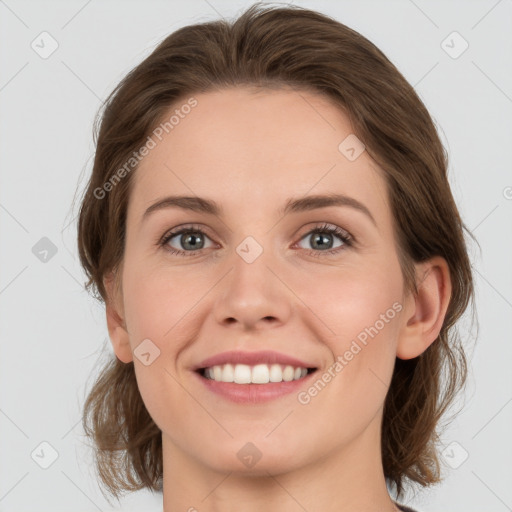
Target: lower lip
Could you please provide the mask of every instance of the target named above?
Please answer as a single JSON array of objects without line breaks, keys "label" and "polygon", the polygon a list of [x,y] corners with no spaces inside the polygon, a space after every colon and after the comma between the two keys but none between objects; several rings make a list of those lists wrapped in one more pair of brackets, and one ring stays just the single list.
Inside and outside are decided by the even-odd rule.
[{"label": "lower lip", "polygon": [[222,396],[233,402],[241,404],[246,403],[261,403],[273,400],[300,390],[310,379],[317,371],[307,374],[304,378],[287,382],[283,381],[278,383],[256,384],[240,384],[224,382],[219,382],[212,379],[208,379],[204,377],[197,372],[195,374],[209,390]]}]

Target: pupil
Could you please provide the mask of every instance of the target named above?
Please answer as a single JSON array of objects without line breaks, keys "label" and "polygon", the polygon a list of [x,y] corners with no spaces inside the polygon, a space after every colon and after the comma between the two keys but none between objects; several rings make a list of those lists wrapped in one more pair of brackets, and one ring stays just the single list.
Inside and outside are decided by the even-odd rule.
[{"label": "pupil", "polygon": [[201,241],[198,242],[199,237],[193,234],[188,234],[184,236],[185,243],[182,243],[182,247],[186,248],[187,244],[191,244],[189,248],[202,248],[202,246]]},{"label": "pupil", "polygon": [[322,242],[323,240],[324,245],[319,245],[319,248],[325,248],[325,244],[327,244],[328,248],[332,247],[332,240],[328,239],[332,236],[325,234],[319,233],[315,235],[314,236],[314,241],[313,246],[317,245],[317,243],[316,243],[319,237]]}]

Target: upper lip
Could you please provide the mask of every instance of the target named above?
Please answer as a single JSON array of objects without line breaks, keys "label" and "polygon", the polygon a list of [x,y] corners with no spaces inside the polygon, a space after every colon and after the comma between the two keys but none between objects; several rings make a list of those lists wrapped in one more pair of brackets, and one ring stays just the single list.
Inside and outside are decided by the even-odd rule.
[{"label": "upper lip", "polygon": [[253,365],[260,364],[276,364],[289,365],[295,367],[312,368],[316,368],[315,365],[306,362],[291,356],[273,351],[268,350],[264,351],[253,352],[235,351],[229,351],[217,354],[204,360],[199,364],[194,366],[192,370],[198,370],[218,365],[222,365],[230,363],[234,365],[239,364]]}]

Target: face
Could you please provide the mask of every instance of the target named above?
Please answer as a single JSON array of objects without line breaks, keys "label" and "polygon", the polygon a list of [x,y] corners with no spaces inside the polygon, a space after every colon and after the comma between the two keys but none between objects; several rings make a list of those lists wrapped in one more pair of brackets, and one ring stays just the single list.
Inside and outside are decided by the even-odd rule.
[{"label": "face", "polygon": [[[382,174],[365,150],[356,159],[338,146],[354,132],[345,114],[324,96],[286,89],[269,91],[240,88],[195,95],[197,104],[143,159],[135,175],[128,209],[125,253],[122,270],[122,296],[118,307],[126,326],[126,345],[116,344],[116,355],[126,362],[133,359],[139,388],[149,413],[162,431],[166,444],[210,468],[225,471],[284,471],[311,463],[354,442],[370,426],[377,434],[382,410],[393,371],[400,329],[403,325],[403,282],[393,234],[393,221]],[[269,350],[298,359],[317,369],[295,384],[292,391],[265,401],[239,402],[211,390],[195,369],[204,359],[228,351],[256,352]],[[168,196],[200,197],[217,204],[219,212],[195,211],[170,205],[145,213],[147,209]],[[310,208],[284,208],[295,200],[335,194],[350,197],[353,203],[322,205],[309,203]],[[242,466],[239,451],[250,441],[263,456],[254,468]],[[132,354],[145,339],[147,356],[148,365]],[[189,233],[171,234],[185,227]]]}]

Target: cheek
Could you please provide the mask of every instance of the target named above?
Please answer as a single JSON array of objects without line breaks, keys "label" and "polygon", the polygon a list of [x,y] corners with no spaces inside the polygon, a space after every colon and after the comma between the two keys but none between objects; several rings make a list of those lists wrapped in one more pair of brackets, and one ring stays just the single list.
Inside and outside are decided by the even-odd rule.
[{"label": "cheek", "polygon": [[[349,268],[341,270],[335,274],[318,276],[314,279],[310,277],[302,281],[301,288],[297,294],[315,314],[318,339],[322,340],[330,353],[332,362],[342,359],[343,368],[333,371],[336,375],[334,387],[342,387],[341,395],[351,403],[355,389],[360,399],[362,393],[369,393],[378,400],[383,399],[392,374],[396,355],[396,345],[401,307],[400,303],[402,282],[400,270],[398,265],[388,265],[385,269],[374,264],[364,269]],[[350,409],[357,404],[357,396],[354,403],[346,406]]]},{"label": "cheek", "polygon": [[[162,431],[177,420],[172,411],[185,409],[190,398],[177,382],[182,378],[179,367],[180,353],[195,336],[189,331],[190,321],[194,314],[193,306],[204,293],[199,293],[196,279],[185,279],[182,272],[178,277],[178,271],[171,272],[160,268],[137,268],[127,266],[123,284],[124,303],[131,347],[134,352],[134,367],[140,394],[147,409],[153,420]],[[148,338],[156,348],[158,355],[150,364],[146,365],[137,358],[137,346]]]},{"label": "cheek", "polygon": [[167,269],[148,265],[143,268],[130,267],[127,265],[123,283],[125,314],[127,319],[132,345],[146,338],[152,339],[159,348],[168,350],[164,342],[183,329],[188,315],[193,312],[193,307],[204,294],[204,283],[195,273],[188,271],[186,277],[183,270],[177,269]]},{"label": "cheek", "polygon": [[[369,265],[364,268],[346,268],[332,269],[321,274],[309,274],[303,273],[296,281],[296,290],[304,305],[314,313],[318,324],[323,324],[325,328],[326,339],[337,340],[342,349],[346,340],[356,338],[360,333],[363,340],[365,329],[377,323],[378,330],[389,331],[388,327],[391,323],[385,321],[396,318],[396,309],[392,308],[394,303],[400,300],[402,283],[399,269],[394,269],[391,265],[382,270],[376,265]],[[384,322],[379,319],[384,315]]]}]

